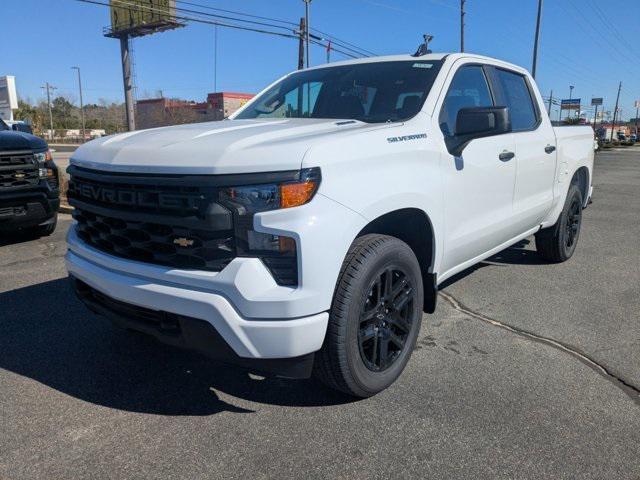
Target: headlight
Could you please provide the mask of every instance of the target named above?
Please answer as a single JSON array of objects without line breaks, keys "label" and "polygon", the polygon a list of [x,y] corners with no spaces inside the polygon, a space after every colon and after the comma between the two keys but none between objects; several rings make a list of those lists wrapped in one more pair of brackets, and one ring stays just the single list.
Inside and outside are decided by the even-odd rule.
[{"label": "headlight", "polygon": [[244,213],[256,213],[275,209],[296,207],[309,202],[315,194],[319,186],[321,177],[319,168],[303,169],[297,180],[279,183],[232,187],[226,188],[221,191],[220,199],[224,202],[233,205]]},{"label": "headlight", "polygon": [[303,169],[296,180],[279,183],[271,183],[232,187],[228,187],[221,190],[219,198],[221,202],[233,212],[236,246],[238,256],[253,257],[259,257],[271,272],[278,284],[282,285],[293,286],[297,285],[297,247],[294,239],[286,236],[267,234],[253,230],[253,220],[254,214],[272,210],[295,207],[308,203],[316,193],[320,183],[321,177],[319,168]]},{"label": "headlight", "polygon": [[53,161],[51,152],[48,150],[45,152],[35,153],[34,158],[37,163],[39,172],[39,177],[42,179],[46,179],[53,185],[57,186],[57,169]]}]

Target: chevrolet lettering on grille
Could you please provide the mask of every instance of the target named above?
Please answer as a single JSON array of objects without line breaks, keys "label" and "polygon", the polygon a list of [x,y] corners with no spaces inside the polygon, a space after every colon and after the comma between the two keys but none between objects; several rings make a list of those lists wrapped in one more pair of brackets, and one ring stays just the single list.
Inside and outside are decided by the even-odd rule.
[{"label": "chevrolet lettering on grille", "polygon": [[201,195],[170,194],[164,193],[144,191],[137,191],[129,189],[119,189],[72,181],[69,186],[69,195],[79,199],[84,198],[98,202],[130,207],[135,206],[151,208],[178,209],[197,210],[203,198]]}]

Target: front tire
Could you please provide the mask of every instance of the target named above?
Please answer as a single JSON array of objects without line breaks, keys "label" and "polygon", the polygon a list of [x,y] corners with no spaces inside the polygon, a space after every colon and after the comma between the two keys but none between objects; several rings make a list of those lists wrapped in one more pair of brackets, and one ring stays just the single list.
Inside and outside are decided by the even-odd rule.
[{"label": "front tire", "polygon": [[411,356],[421,326],[423,299],[423,288],[420,266],[414,253],[407,244],[396,238],[384,235],[368,234],[355,240],[343,262],[330,312],[329,322],[323,347],[317,355],[314,367],[314,376],[330,387],[357,397],[369,397],[387,388],[400,376]]},{"label": "front tire", "polygon": [[540,231],[535,235],[537,252],[546,260],[551,262],[558,263],[566,261],[572,256],[575,251],[579,237],[582,219],[583,202],[583,198],[580,190],[576,184],[572,184],[569,189],[563,209],[556,223],[551,227]]}]

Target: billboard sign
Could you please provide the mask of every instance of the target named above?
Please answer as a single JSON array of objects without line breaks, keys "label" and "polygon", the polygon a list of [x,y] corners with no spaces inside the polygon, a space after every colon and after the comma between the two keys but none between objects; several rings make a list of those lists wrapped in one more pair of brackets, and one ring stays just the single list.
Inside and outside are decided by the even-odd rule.
[{"label": "billboard sign", "polygon": [[603,105],[603,98],[599,97],[601,98],[592,98],[591,101],[591,105],[594,106],[599,106]]},{"label": "billboard sign", "polygon": [[140,36],[180,26],[176,20],[176,0],[110,0],[111,27],[105,35],[115,37],[127,34],[131,36]]},{"label": "billboard sign", "polygon": [[577,98],[579,99],[562,99],[561,102],[561,109],[564,110],[579,110],[580,108],[581,99]]}]

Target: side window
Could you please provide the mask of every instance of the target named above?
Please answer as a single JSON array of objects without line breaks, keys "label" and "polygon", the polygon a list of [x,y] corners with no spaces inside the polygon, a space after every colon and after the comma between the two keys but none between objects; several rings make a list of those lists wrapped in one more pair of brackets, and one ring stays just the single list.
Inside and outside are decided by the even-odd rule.
[{"label": "side window", "polygon": [[455,74],[445,98],[442,110],[440,116],[440,125],[444,134],[449,136],[454,135],[457,116],[459,109],[467,107],[492,107],[493,103],[488,84],[481,66],[476,65],[462,66]]},{"label": "side window", "polygon": [[535,127],[538,122],[538,116],[525,77],[517,73],[495,68],[495,78],[499,84],[501,95],[500,103],[509,109],[513,131],[518,131],[529,130]]}]

